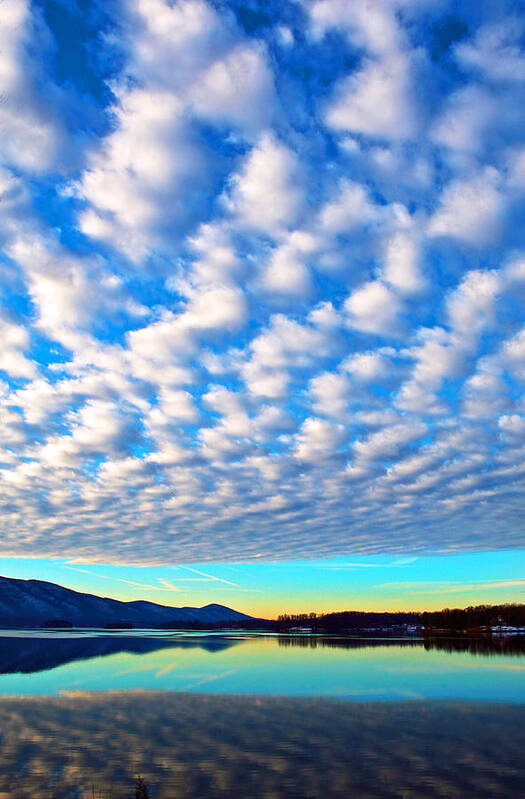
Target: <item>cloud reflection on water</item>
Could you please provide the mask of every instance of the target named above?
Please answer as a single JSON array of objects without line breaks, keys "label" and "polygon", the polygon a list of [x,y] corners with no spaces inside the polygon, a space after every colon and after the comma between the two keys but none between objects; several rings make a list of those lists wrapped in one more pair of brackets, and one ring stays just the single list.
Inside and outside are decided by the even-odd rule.
[{"label": "cloud reflection on water", "polygon": [[522,788],[520,773],[525,741],[525,707],[519,706],[443,702],[370,703],[315,699],[195,695],[135,691],[131,692],[76,693],[60,698],[4,698],[0,700],[0,795],[25,799],[40,797],[91,799],[91,789],[111,791],[112,799],[131,797],[132,777],[139,773],[147,779],[155,799],[223,797],[386,797],[518,797]]}]

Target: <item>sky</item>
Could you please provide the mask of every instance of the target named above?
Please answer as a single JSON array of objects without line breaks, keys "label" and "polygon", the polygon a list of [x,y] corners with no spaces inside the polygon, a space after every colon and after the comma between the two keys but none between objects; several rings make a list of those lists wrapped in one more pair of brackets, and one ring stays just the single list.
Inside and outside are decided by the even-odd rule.
[{"label": "sky", "polygon": [[40,578],[123,598],[149,598],[175,605],[222,601],[246,610],[406,607],[523,599],[525,580],[525,10],[523,2],[484,3],[444,0],[125,0],[0,0],[0,573]]}]

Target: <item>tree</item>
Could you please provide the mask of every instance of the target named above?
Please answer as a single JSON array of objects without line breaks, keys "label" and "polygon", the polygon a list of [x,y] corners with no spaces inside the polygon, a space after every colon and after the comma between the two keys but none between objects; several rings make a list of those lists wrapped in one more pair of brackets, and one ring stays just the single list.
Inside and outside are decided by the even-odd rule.
[{"label": "tree", "polygon": [[138,776],[135,780],[135,799],[149,799],[149,794],[147,786],[143,778]]}]

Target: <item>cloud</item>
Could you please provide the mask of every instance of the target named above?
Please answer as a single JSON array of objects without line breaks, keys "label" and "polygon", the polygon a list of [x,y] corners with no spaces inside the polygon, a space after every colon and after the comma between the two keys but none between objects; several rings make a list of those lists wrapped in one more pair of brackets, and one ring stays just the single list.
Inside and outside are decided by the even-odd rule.
[{"label": "cloud", "polygon": [[339,186],[337,196],[322,208],[319,217],[319,225],[323,233],[334,235],[341,234],[377,221],[381,218],[381,210],[372,200],[366,186],[344,179]]},{"label": "cloud", "polygon": [[365,439],[356,441],[354,445],[354,450],[358,459],[368,461],[398,455],[402,449],[420,439],[425,435],[427,428],[423,423],[419,422],[413,423],[402,423],[388,427],[373,433]]},{"label": "cloud", "polygon": [[269,23],[248,30],[236,6],[196,0],[128,0],[87,16],[82,10],[58,24],[36,4],[3,0],[0,24],[0,246],[0,484],[1,550],[11,555],[138,563],[282,559],[523,547],[525,325],[524,141],[520,84],[522,23],[505,7],[494,3],[481,17],[466,7],[464,38],[449,42],[441,28],[451,4],[324,0],[301,5],[291,17],[285,7],[268,9]]},{"label": "cloud", "polygon": [[348,404],[349,385],[345,376],[337,373],[325,373],[312,379],[309,389],[315,404],[316,411],[321,414],[340,419],[346,415]]},{"label": "cloud", "polygon": [[411,138],[415,129],[415,117],[410,97],[409,71],[404,59],[393,57],[382,63],[371,61],[367,64],[355,75],[349,76],[336,87],[335,98],[326,113],[326,123],[337,130],[356,132],[379,138],[394,139]]},{"label": "cloud", "polygon": [[457,289],[448,296],[447,309],[451,325],[460,333],[470,334],[481,330],[490,323],[495,300],[502,286],[501,279],[496,271],[478,271],[474,270],[467,273]]},{"label": "cloud", "polygon": [[93,157],[73,191],[87,203],[80,216],[80,227],[85,234],[106,241],[124,252],[133,260],[144,258],[149,237],[154,236],[157,246],[173,246],[173,233],[188,229],[198,213],[196,205],[213,185],[212,153],[199,129],[199,122],[205,121],[216,126],[238,129],[252,139],[271,121],[274,102],[273,80],[264,47],[246,43],[231,21],[215,12],[204,2],[189,0],[172,5],[161,0],[129,1],[121,24],[126,32],[125,43],[127,57],[125,73],[113,89],[116,98],[113,129]]},{"label": "cloud", "polygon": [[238,216],[244,225],[276,237],[295,222],[303,198],[300,183],[298,162],[293,152],[282,144],[272,134],[264,133],[258,143],[250,152],[240,173],[233,177],[231,191],[228,200],[228,209]]},{"label": "cloud", "polygon": [[497,105],[495,100],[489,92],[476,85],[469,85],[458,90],[449,97],[445,106],[434,123],[431,135],[436,144],[454,150],[462,151],[466,153],[477,153],[481,147],[483,138],[497,111]]},{"label": "cloud", "polygon": [[2,92],[0,106],[0,128],[2,132],[0,148],[0,158],[24,170],[39,172],[54,165],[63,130],[46,102],[46,98],[39,92],[37,79],[39,64],[35,52],[31,53],[31,38],[37,30],[45,47],[46,33],[39,20],[32,15],[30,5],[24,0],[3,0],[0,18],[0,83]]},{"label": "cloud", "polygon": [[421,273],[419,265],[420,256],[418,242],[409,234],[401,231],[394,234],[387,244],[385,254],[385,264],[383,270],[383,280],[402,294],[418,294],[425,286],[425,282]]},{"label": "cloud", "polygon": [[356,379],[361,382],[372,382],[387,376],[389,367],[388,362],[381,352],[363,352],[348,356],[342,364],[342,368],[348,372]]},{"label": "cloud", "polygon": [[371,281],[358,288],[346,299],[344,307],[347,315],[349,325],[363,332],[385,336],[394,335],[398,325],[398,316],[401,309],[401,305],[396,295],[381,281]]},{"label": "cloud", "polygon": [[305,420],[295,439],[296,443],[294,454],[298,460],[308,463],[317,463],[335,456],[338,448],[345,438],[344,425],[334,424],[325,420],[311,417]]},{"label": "cloud", "polygon": [[190,95],[192,106],[197,114],[214,122],[237,127],[252,134],[269,126],[275,101],[274,94],[273,78],[264,48],[242,44],[228,53],[224,59],[215,61],[204,73],[193,88]]},{"label": "cloud", "polygon": [[509,82],[522,81],[525,77],[525,53],[521,44],[523,29],[522,21],[517,17],[511,17],[505,20],[494,23],[490,23],[478,30],[477,35],[473,39],[461,42],[455,47],[454,52],[456,59],[464,69],[484,74],[490,79],[497,82]]},{"label": "cloud", "polygon": [[289,243],[281,246],[274,251],[266,268],[263,279],[265,288],[270,292],[303,298],[308,296],[311,292],[312,288],[310,272],[305,263],[305,254],[303,249],[299,246]]},{"label": "cloud", "polygon": [[451,182],[445,189],[440,200],[439,206],[429,222],[428,231],[430,235],[455,237],[475,245],[486,244],[498,236],[506,203],[504,195],[501,190],[501,179],[499,173],[489,166],[482,173],[470,179],[458,179]]},{"label": "cloud", "polygon": [[338,130],[346,130],[384,139],[403,139],[412,137],[417,129],[413,86],[414,72],[414,60],[403,32],[397,23],[394,5],[380,2],[354,4],[350,11],[346,5],[338,0],[322,0],[311,5],[310,12],[313,35],[319,36],[331,29],[338,29],[345,34],[353,45],[364,49],[367,54],[360,68],[340,81],[335,88],[334,96],[326,112],[326,123]]},{"label": "cloud", "polygon": [[36,376],[36,371],[35,364],[24,355],[24,351],[29,350],[30,339],[28,330],[22,326],[14,324],[6,320],[0,319],[0,333],[1,337],[0,354],[0,369],[13,377],[30,379]]}]

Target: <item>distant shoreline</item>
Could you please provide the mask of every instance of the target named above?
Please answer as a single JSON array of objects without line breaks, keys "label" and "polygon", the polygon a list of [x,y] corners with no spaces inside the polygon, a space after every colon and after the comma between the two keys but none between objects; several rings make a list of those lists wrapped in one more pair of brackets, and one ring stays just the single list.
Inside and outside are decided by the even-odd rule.
[{"label": "distant shoreline", "polygon": [[525,637],[525,627],[487,628],[458,629],[454,628],[421,628],[410,630],[395,627],[361,628],[349,628],[330,630],[291,627],[285,630],[272,627],[268,626],[255,627],[209,626],[160,627],[156,626],[84,626],[62,625],[18,625],[0,626],[0,634],[16,632],[25,633],[95,633],[110,636],[114,634],[132,636],[138,633],[147,633],[168,635],[174,633],[231,634],[248,633],[283,637],[328,638],[337,638],[372,639],[385,638],[420,640],[443,637],[484,638]]}]

